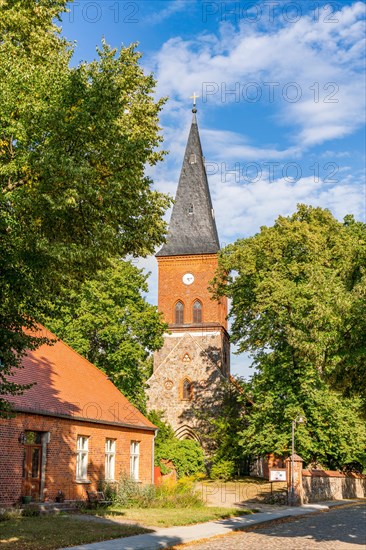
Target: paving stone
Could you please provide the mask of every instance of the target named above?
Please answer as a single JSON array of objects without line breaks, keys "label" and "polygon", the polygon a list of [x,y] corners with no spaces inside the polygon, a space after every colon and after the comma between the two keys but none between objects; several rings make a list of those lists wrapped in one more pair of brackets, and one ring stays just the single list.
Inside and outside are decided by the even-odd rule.
[{"label": "paving stone", "polygon": [[364,550],[366,546],[366,503],[357,505],[337,508],[308,517],[299,518],[258,528],[251,532],[239,532],[209,540],[204,542],[181,546],[181,550],[292,550]]}]

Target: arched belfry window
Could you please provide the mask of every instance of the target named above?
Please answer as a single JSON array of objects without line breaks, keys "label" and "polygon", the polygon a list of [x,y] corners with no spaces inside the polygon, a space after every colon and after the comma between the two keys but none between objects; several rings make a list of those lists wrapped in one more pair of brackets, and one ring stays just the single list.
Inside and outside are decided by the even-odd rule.
[{"label": "arched belfry window", "polygon": [[185,400],[192,400],[193,394],[193,389],[192,382],[189,381],[191,380],[185,379],[184,378],[182,385],[182,399]]},{"label": "arched belfry window", "polygon": [[193,305],[193,323],[202,323],[202,305],[200,301],[198,300],[196,300]]},{"label": "arched belfry window", "polygon": [[184,306],[182,302],[180,301],[178,301],[175,306],[175,324],[179,324],[180,325],[184,323]]}]

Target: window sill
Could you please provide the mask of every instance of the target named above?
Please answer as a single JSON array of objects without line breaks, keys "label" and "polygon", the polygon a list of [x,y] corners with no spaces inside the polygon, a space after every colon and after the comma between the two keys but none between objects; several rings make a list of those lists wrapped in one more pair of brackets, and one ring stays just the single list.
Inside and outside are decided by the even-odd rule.
[{"label": "window sill", "polygon": [[85,479],[76,479],[74,482],[74,483],[79,484],[90,484],[93,483],[89,480]]}]

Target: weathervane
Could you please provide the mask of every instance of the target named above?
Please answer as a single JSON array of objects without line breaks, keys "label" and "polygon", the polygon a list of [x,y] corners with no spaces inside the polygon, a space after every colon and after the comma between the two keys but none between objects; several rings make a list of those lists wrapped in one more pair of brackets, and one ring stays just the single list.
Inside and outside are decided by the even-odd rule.
[{"label": "weathervane", "polygon": [[193,105],[192,112],[195,113],[197,112],[196,103],[196,99],[200,97],[200,96],[196,94],[196,92],[195,91],[191,97],[190,95],[190,99],[193,99]]}]

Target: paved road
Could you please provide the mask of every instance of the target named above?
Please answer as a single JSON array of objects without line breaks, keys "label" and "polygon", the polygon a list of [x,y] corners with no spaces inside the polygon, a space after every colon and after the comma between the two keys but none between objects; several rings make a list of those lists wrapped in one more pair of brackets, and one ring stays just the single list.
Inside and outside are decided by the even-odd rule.
[{"label": "paved road", "polygon": [[334,509],[329,511],[283,523],[256,529],[255,531],[236,533],[210,540],[204,543],[197,543],[183,546],[181,550],[304,550],[366,550],[366,503]]}]

